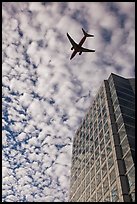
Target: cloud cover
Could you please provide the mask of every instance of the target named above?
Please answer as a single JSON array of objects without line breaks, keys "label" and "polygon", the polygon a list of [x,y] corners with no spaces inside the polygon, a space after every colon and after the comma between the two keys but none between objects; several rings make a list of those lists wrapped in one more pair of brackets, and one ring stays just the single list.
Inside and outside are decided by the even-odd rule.
[{"label": "cloud cover", "polygon": [[[134,77],[135,59],[135,2],[94,2],[92,3],[86,2],[4,2],[2,4],[2,97],[3,128],[2,133],[3,141],[2,174],[2,194],[3,202],[68,202],[72,144],[74,135],[91,102],[103,80],[108,78],[111,72],[118,74],[124,77]],[[87,39],[84,46],[96,50],[96,53],[84,53],[80,56],[76,55],[72,61],[69,60],[71,53],[71,46],[67,38],[66,33],[68,32],[76,42],[79,42],[83,34],[81,30],[82,27],[96,37]]]}]

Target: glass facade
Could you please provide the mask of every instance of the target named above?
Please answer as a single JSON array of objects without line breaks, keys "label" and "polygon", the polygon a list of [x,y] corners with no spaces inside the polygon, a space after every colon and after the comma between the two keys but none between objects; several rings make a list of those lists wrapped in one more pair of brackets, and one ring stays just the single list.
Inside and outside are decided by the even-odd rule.
[{"label": "glass facade", "polygon": [[135,197],[135,168],[134,164],[135,158],[135,109],[135,97],[133,89],[133,81],[131,87],[131,79],[129,80],[111,73],[109,80],[105,80],[99,90],[81,125],[77,131],[73,141],[72,160],[71,174],[70,191],[70,202],[121,202],[119,201],[128,202],[133,202]]}]

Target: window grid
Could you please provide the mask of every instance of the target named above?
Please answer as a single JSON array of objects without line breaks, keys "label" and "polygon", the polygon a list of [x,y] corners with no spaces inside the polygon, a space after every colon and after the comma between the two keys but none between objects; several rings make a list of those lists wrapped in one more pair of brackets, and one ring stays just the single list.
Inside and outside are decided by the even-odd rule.
[{"label": "window grid", "polygon": [[[117,172],[115,171],[115,167],[113,153],[114,145],[112,140],[111,142],[113,136],[110,123],[108,107],[105,86],[102,87],[96,97],[90,110],[83,121],[81,126],[77,132],[77,139],[74,139],[74,148],[72,151],[73,155],[72,164],[76,166],[72,171],[72,179],[71,184],[74,191],[71,200],[84,202],[85,201],[107,201],[118,202],[119,198],[117,186]],[[127,138],[123,117],[122,107],[125,105],[119,106],[119,97],[126,101],[124,97],[124,94],[131,96],[130,90],[124,87],[122,92],[122,88],[120,84],[116,87],[115,78],[114,80],[112,75],[109,80],[109,85],[111,93],[111,97],[113,102],[114,108],[114,112],[116,116],[116,121],[118,126],[118,130],[120,138],[120,144],[123,149],[123,160],[127,157],[126,162],[127,170],[127,174],[130,178],[130,171],[129,167],[131,163],[128,159],[130,155],[128,155],[130,148],[127,141],[128,148],[124,146],[124,142]],[[128,111],[133,110],[130,106],[126,111],[129,118]],[[134,196],[134,188],[130,193]],[[82,196],[77,197],[77,193]],[[123,93],[122,97],[118,94]],[[117,89],[120,88],[117,93]],[[125,93],[126,91],[129,93]],[[127,108],[127,106],[124,107]]]}]

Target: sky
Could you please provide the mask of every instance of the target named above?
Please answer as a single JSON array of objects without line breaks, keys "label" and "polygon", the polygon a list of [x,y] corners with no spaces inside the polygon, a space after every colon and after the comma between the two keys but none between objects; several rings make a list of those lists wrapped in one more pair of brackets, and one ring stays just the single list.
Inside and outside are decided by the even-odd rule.
[{"label": "sky", "polygon": [[[74,135],[93,100],[103,81],[109,77],[112,72],[124,77],[135,77],[135,2],[3,2],[2,5],[2,148],[2,202],[69,202],[69,193],[71,169],[72,147]],[[82,27],[90,34],[94,34],[94,38],[87,38],[82,47],[97,50],[93,53],[86,53],[78,54],[70,61],[70,57],[72,53],[71,46],[66,34],[68,33],[78,44],[83,36]]]}]

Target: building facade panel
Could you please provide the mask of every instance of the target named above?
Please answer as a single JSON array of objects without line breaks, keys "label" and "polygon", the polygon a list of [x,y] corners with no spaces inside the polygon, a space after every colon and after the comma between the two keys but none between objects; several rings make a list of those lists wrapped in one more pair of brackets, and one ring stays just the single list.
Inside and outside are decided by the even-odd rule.
[{"label": "building facade panel", "polygon": [[129,80],[111,73],[109,80],[105,80],[99,90],[81,125],[77,131],[73,141],[72,160],[70,191],[70,202],[107,202],[134,201],[135,193],[135,170],[134,166],[135,136],[135,112],[134,108],[135,104],[135,100],[133,84],[133,80]]}]

